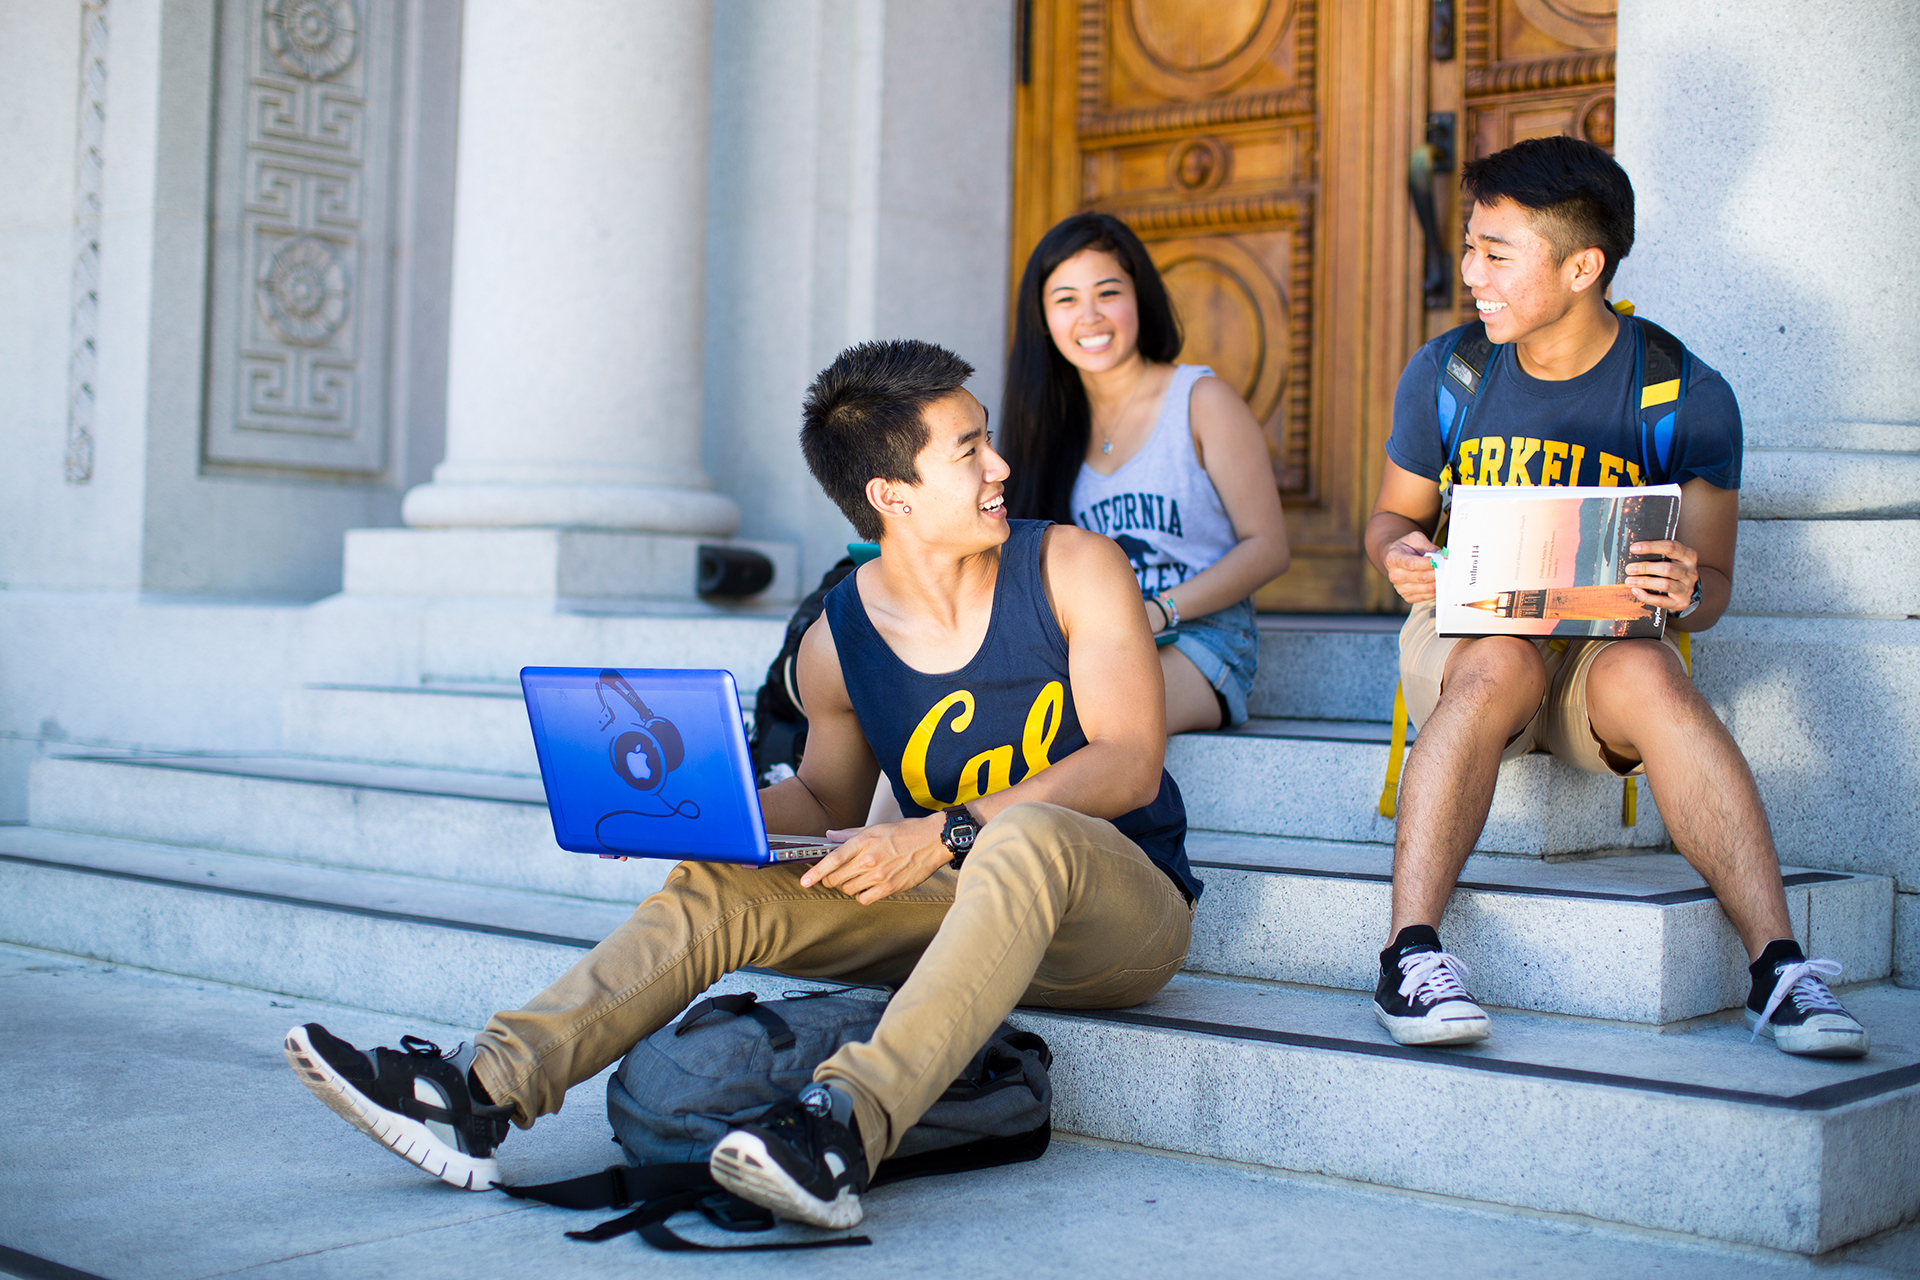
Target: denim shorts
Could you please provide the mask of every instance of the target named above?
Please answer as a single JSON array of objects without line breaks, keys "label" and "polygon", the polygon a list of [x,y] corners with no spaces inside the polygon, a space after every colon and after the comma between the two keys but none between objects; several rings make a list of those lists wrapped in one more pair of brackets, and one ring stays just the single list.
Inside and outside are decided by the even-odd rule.
[{"label": "denim shorts", "polygon": [[1193,619],[1181,619],[1173,646],[1193,663],[1225,701],[1230,726],[1243,724],[1248,717],[1247,701],[1254,682],[1258,657],[1258,641],[1253,604],[1250,597],[1211,614]]}]

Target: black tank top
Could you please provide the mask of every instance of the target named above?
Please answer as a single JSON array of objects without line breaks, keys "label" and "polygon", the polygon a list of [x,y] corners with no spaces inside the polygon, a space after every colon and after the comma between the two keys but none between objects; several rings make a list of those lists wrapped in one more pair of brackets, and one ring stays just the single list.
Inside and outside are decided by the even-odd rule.
[{"label": "black tank top", "polygon": [[[1003,790],[1088,744],[1074,706],[1066,641],[1045,595],[1039,556],[1048,521],[1011,520],[1000,558],[990,622],[981,647],[963,668],[932,676],[910,668],[897,657],[869,620],[857,588],[858,573],[849,575],[827,597],[824,610],[835,641],[845,685],[863,733],[890,782],[905,815],[920,816]],[[1191,899],[1203,889],[1189,868],[1184,849],[1185,811],[1177,785],[1163,768],[1159,792],[1151,804],[1114,818],[1114,825],[1137,844]]]}]

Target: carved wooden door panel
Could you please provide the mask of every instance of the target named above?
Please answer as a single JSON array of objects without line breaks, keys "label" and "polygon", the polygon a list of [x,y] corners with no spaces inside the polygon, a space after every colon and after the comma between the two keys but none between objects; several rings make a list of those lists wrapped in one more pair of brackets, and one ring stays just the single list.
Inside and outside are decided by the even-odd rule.
[{"label": "carved wooden door panel", "polygon": [[[1378,607],[1358,547],[1369,498],[1366,458],[1383,437],[1372,419],[1361,319],[1381,233],[1366,208],[1374,201],[1377,100],[1392,99],[1368,82],[1379,50],[1379,14],[1396,8],[1390,0],[1031,0],[1023,5],[1020,81],[1016,106],[1014,283],[1031,248],[1054,221],[1084,207],[1115,213],[1139,233],[1165,277],[1187,335],[1181,360],[1209,365],[1241,392],[1265,430],[1295,552],[1293,571],[1258,597],[1262,609],[1333,611]],[[1402,126],[1410,100],[1410,49],[1391,81],[1400,95],[1389,114]],[[1395,221],[1388,239],[1397,244],[1405,228]]]},{"label": "carved wooden door panel", "polygon": [[[1428,94],[1430,112],[1451,114],[1459,123],[1459,150],[1466,161],[1486,156],[1527,138],[1564,134],[1584,138],[1610,151],[1614,144],[1615,58],[1617,0],[1432,0],[1442,30],[1457,6],[1457,58],[1436,35],[1430,51]],[[1462,232],[1456,172],[1439,175],[1438,185],[1447,245],[1456,255]],[[1432,336],[1472,316],[1471,301],[1455,283],[1454,308],[1430,310],[1425,330]]]},{"label": "carved wooden door panel", "polygon": [[1394,609],[1398,598],[1365,562],[1359,539],[1376,490],[1398,374],[1418,343],[1458,322],[1460,289],[1429,300],[1423,288],[1428,249],[1409,200],[1409,158],[1432,137],[1427,126],[1451,111],[1452,154],[1433,182],[1444,279],[1458,279],[1458,161],[1540,133],[1577,132],[1611,145],[1614,0],[1021,0],[1014,185],[1013,284],[1034,244],[1059,217],[1086,207],[1116,213],[1139,233],[1163,272],[1188,334],[1182,360],[1210,365],[1241,392],[1264,427],[1295,553],[1293,570],[1257,596],[1262,610],[1338,611]]}]

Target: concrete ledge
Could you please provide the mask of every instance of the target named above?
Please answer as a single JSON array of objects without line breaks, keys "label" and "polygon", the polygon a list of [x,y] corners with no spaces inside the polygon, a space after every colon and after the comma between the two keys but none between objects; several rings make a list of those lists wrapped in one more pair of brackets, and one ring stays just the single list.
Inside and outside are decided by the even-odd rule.
[{"label": "concrete ledge", "polygon": [[1920,752],[1920,621],[1728,618],[1697,640],[1695,681],[1738,741],[1760,785],[1778,847],[1804,865],[1893,875],[1903,890],[1920,889]]},{"label": "concrete ledge", "polygon": [[1905,519],[1871,520],[1741,520],[1738,531],[1738,557],[1729,614],[1746,615],[1900,619],[1920,615],[1920,584],[1909,575],[1890,572],[1888,567],[1904,563],[1920,540],[1920,521]]},{"label": "concrete ledge", "polygon": [[[1676,854],[1651,854],[1552,864],[1485,856],[1471,858],[1440,925],[1447,947],[1470,967],[1473,995],[1489,1004],[1648,1024],[1672,1023],[1735,1007],[1748,991],[1747,955],[1729,921],[1696,873]],[[1195,833],[1188,853],[1206,884],[1186,967],[1193,970],[1372,992],[1390,915],[1392,850],[1382,846],[1349,846]],[[1787,902],[1795,934],[1811,954],[1841,960],[1848,983],[1885,979],[1891,968],[1893,888],[1885,877],[1848,877],[1787,867]]]},{"label": "concrete ledge", "polygon": [[1815,449],[1761,449],[1748,447],[1743,456],[1739,511],[1742,521],[1911,518],[1920,515],[1920,453],[1849,452]]},{"label": "concrete ledge", "polygon": [[1254,716],[1379,722],[1391,718],[1397,676],[1398,632],[1402,619],[1396,616],[1315,619],[1268,616],[1259,619],[1260,650],[1255,683],[1247,701]]},{"label": "concrete ledge", "polygon": [[797,548],[790,544],[581,529],[357,529],[346,533],[344,590],[347,595],[422,597],[449,596],[510,596],[588,600],[628,599],[691,600],[695,598],[699,546],[718,543],[758,551],[775,565],[773,584],[746,602],[789,603],[799,600]]},{"label": "concrete ledge", "polygon": [[[1373,741],[1334,741],[1305,736],[1311,730],[1290,726],[1288,736],[1267,736],[1263,725],[1251,722],[1245,729],[1223,733],[1179,735],[1169,741],[1166,764],[1183,791],[1191,827],[1254,834],[1390,844],[1394,838],[1395,820],[1379,817],[1377,807],[1387,761],[1386,726],[1341,726],[1348,730],[1368,729]],[[1489,819],[1477,847],[1482,851],[1534,855],[1664,845],[1667,836],[1648,787],[1637,783],[1638,821],[1632,828],[1621,825],[1621,781],[1584,773],[1537,753],[1503,764]]]},{"label": "concrete ledge", "polygon": [[[1239,1029],[1208,1033],[1226,999],[1202,979],[1183,979],[1138,1012],[1103,1015],[1017,1015],[1055,1048],[1056,1126],[1097,1137],[1543,1210],[1573,1213],[1801,1252],[1820,1252],[1907,1220],[1920,1210],[1920,1074],[1901,1052],[1874,1065],[1888,1091],[1859,1102],[1823,1108],[1816,1089],[1786,1097],[1778,1075],[1765,1093],[1685,1084],[1671,1060],[1657,1067],[1624,1032],[1502,1016],[1496,1022],[1496,1041],[1528,1038],[1529,1050],[1493,1060],[1472,1051],[1424,1052],[1379,1044],[1359,1016],[1328,1007],[1263,1016],[1255,1007],[1265,996],[1234,993]],[[1726,1027],[1723,1034],[1648,1039],[1679,1041],[1703,1068],[1716,1049],[1728,1067],[1743,1059],[1744,1030]],[[1559,1037],[1578,1045],[1583,1068],[1538,1070]],[[1161,1061],[1153,1088],[1139,1087],[1135,1062]],[[1314,1035],[1267,1029],[1303,1017]],[[1275,1005],[1307,1005],[1301,993],[1279,991]]]},{"label": "concrete ledge", "polygon": [[[1920,997],[1890,987],[1850,992],[1847,1000],[1876,1033],[1875,1054],[1857,1063],[1787,1059],[1728,1022],[1673,1036],[1560,1018],[1498,1013],[1495,1039],[1468,1051],[1416,1051],[1393,1045],[1373,1026],[1365,997],[1183,976],[1138,1010],[1080,1014],[1026,1010],[1015,1015],[1054,1046],[1055,1126],[1110,1140],[1807,1252],[1822,1251],[1905,1220],[1920,1209]],[[0,939],[470,1027],[528,997],[577,957],[584,943],[262,895],[0,858]],[[797,985],[784,977],[735,975],[722,986],[774,993]]]},{"label": "concrete ledge", "polygon": [[1893,974],[1895,980],[1903,986],[1920,988],[1920,892],[1898,892],[1894,897]]},{"label": "concrete ledge", "polygon": [[444,769],[479,770],[539,777],[539,766],[522,694],[516,685],[503,684],[490,688],[425,685],[406,687],[320,684],[289,689],[283,698],[282,740],[287,750],[301,754]]},{"label": "concrete ledge", "polygon": [[538,781],[294,760],[173,757],[142,764],[100,759],[51,757],[35,763],[30,804],[36,828],[206,849],[434,880],[634,904],[659,887],[669,865],[658,860],[610,861],[558,848]]}]

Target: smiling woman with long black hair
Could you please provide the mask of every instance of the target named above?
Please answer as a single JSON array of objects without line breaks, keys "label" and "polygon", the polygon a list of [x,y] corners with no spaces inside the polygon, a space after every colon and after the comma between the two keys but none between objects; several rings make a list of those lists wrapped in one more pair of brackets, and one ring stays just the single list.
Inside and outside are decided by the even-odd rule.
[{"label": "smiling woman with long black hair", "polygon": [[1223,727],[1245,721],[1258,653],[1251,594],[1288,569],[1290,552],[1264,434],[1237,392],[1205,366],[1176,364],[1183,336],[1157,269],[1134,233],[1112,215],[1082,212],[1050,229],[1029,258],[1019,289],[1013,346],[1001,414],[1001,451],[1013,469],[1005,487],[1009,515],[1077,525],[1116,538],[1133,564],[1150,625],[1160,640],[1169,733]]}]

